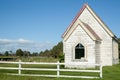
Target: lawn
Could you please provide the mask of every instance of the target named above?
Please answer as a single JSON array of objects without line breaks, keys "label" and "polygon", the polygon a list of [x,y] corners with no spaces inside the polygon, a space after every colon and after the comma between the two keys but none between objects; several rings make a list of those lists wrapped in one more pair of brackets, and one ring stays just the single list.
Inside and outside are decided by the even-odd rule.
[{"label": "lawn", "polygon": [[[48,71],[36,70],[38,71],[34,70],[36,71],[30,70],[22,70],[22,72],[21,70],[22,74],[38,74],[51,75],[57,75],[57,71]],[[39,64],[31,64],[33,65],[29,64],[24,64],[23,63],[22,68],[46,68],[53,69],[57,69],[57,66],[55,65],[47,65],[43,64],[45,65],[41,64],[43,65]],[[99,77],[99,73],[92,73],[92,74],[88,72],[63,72],[61,71],[60,74],[63,75],[73,75],[74,73],[74,76],[80,76],[78,75],[85,76],[95,76]],[[16,73],[17,75],[18,71],[19,70],[8,70],[4,69],[6,70],[0,69],[0,73]],[[16,64],[2,64],[4,63],[0,64],[0,67],[14,67],[18,68],[18,65]],[[60,66],[61,70],[63,68],[63,66]],[[96,68],[97,70],[99,69],[97,68]]]},{"label": "lawn", "polygon": [[[39,77],[25,76],[15,76],[5,75],[1,74],[0,76],[0,80],[88,80],[90,79],[81,79],[75,78],[77,79],[73,78],[55,78],[43,77]],[[96,79],[92,79],[90,80],[95,80]]]},{"label": "lawn", "polygon": [[[43,77],[27,76],[15,76],[3,74],[4,73],[18,73],[18,71],[16,70],[1,70],[0,68],[0,80],[120,80],[120,64],[112,66],[107,66],[103,67],[103,78],[101,79],[84,79],[80,78],[82,79],[76,78],[57,78]],[[74,75],[79,76],[77,75],[84,76],[89,76],[87,75],[92,76],[99,76],[99,74],[97,73],[86,73],[80,72],[82,73],[74,72],[60,72],[60,74],[65,75]],[[51,74],[56,75],[56,71],[43,71],[45,72],[41,71],[22,71],[22,74]],[[28,65],[22,65],[23,68],[56,68],[56,66],[54,65],[49,66],[47,65],[30,65],[26,64]],[[16,64],[0,64],[0,67],[5,67],[3,66],[8,67],[18,67],[18,65]],[[49,60],[48,58],[47,60]]]},{"label": "lawn", "polygon": [[[5,75],[1,74],[4,72],[4,73],[9,72],[13,73],[18,71],[10,70],[0,70],[0,75],[1,73],[0,77],[0,80],[14,80],[12,79],[17,80],[90,80],[88,79],[79,79],[75,78],[77,79],[73,78],[54,78],[44,77],[40,77],[26,76],[17,76]],[[120,63],[119,65],[109,66],[103,67],[103,76],[102,80],[116,80],[120,80]],[[66,73],[63,72],[62,74],[69,74],[78,75],[78,73],[74,73],[64,72]],[[32,71],[33,74],[39,73],[39,71],[33,71],[35,72]],[[29,71],[23,71],[23,73],[27,73],[27,74],[31,72]],[[47,71],[46,73],[43,74],[46,74],[47,72],[49,73],[55,74],[55,72],[51,72]],[[90,79],[93,80],[100,80],[102,79]],[[90,74],[92,73],[88,73],[86,74]],[[84,74],[79,73],[82,75]]]},{"label": "lawn", "polygon": [[[19,57],[18,59],[21,59],[21,61],[26,62],[35,62],[33,61],[38,62],[57,62],[59,60],[54,58],[49,58],[37,57]],[[19,60],[17,60],[17,61],[18,61]]]},{"label": "lawn", "polygon": [[[17,57],[13,56],[0,56],[0,59],[12,58],[11,59],[10,61],[18,61],[20,60],[24,62],[57,62],[58,61],[57,57],[56,59],[51,57],[52,58],[41,57],[37,56],[39,57],[34,56],[36,57],[30,57],[32,56],[26,57],[19,57],[15,56]],[[13,57],[13,60],[12,59]]]}]

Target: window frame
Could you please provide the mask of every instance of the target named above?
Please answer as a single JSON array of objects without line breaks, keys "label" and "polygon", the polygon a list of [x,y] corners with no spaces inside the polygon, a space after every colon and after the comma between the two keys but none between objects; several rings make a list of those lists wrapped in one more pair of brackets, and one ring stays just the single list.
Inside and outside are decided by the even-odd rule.
[{"label": "window frame", "polygon": [[84,46],[80,43],[78,43],[75,47],[75,59],[80,59],[84,57],[85,55],[85,50]]},{"label": "window frame", "polygon": [[[74,45],[72,51],[73,49],[73,56],[72,54],[73,58],[72,61],[76,61],[85,62],[87,61],[87,46],[85,46],[86,45],[80,42]],[[84,46],[84,57],[83,57],[79,59],[75,59],[75,48],[78,44],[82,44],[82,46]]]}]

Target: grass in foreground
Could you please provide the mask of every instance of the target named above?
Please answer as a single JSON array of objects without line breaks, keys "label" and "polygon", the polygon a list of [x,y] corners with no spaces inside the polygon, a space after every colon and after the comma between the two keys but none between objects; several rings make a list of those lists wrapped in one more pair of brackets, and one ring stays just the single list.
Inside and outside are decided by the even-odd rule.
[{"label": "grass in foreground", "polygon": [[[120,80],[120,64],[112,66],[103,67],[103,78],[101,79],[84,79],[70,78],[54,78],[44,77],[40,77],[26,76],[17,76],[5,75],[1,74],[6,71],[4,70],[0,70],[0,74],[1,72],[0,76],[0,80],[14,80],[12,79],[17,80]],[[68,74],[77,75],[75,74],[79,75],[76,73],[74,73],[70,72],[72,73],[68,72],[62,72],[62,74]],[[25,71],[22,73],[30,73],[26,71]],[[86,73],[90,75],[92,73]],[[52,72],[46,71],[50,73]],[[12,74],[14,71],[12,72],[11,70]],[[53,73],[55,73],[54,71]]]},{"label": "grass in foreground", "polygon": [[[103,78],[101,79],[87,79],[71,78],[57,78],[41,77],[25,76],[16,76],[2,74],[5,73],[18,73],[18,70],[1,70],[0,68],[0,80],[120,80],[120,64],[117,65],[111,66],[109,66],[103,67]],[[47,58],[37,58],[31,57],[26,59],[22,58],[20,59],[23,61],[28,61],[35,62],[33,61],[40,62],[48,62],[52,60],[52,62],[57,62],[57,59],[53,60],[55,59],[50,58],[46,59]],[[56,71],[45,71],[47,72],[39,71],[22,71],[22,74],[55,74],[56,76]],[[99,76],[99,74],[89,73],[85,73],[69,72],[60,72],[60,74],[65,75],[69,75],[67,74],[75,76],[73,75],[75,75],[79,76],[77,75],[84,76],[82,75],[87,76],[89,75],[90,76],[92,75]],[[45,65],[22,65],[23,68],[56,68],[56,66],[52,65],[51,66]],[[0,67],[18,67],[18,65],[16,64],[0,64]]]},{"label": "grass in foreground", "polygon": [[[39,77],[25,76],[15,76],[5,75],[1,74],[3,75],[0,74],[0,80],[91,80],[89,79],[85,79],[73,78],[57,78],[43,77]],[[95,79],[91,79],[92,80],[97,80]]]}]

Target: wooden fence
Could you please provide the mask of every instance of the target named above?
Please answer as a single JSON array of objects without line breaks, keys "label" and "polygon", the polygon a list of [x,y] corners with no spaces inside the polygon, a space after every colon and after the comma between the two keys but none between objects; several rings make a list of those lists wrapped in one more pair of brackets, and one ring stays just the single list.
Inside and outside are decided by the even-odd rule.
[{"label": "wooden fence", "polygon": [[[0,61],[0,63],[7,64],[18,64],[18,67],[7,67],[3,66],[5,67],[0,67],[0,69],[16,70],[18,70],[18,74],[12,74],[14,73],[10,74],[10,73],[7,74],[14,75],[29,76],[36,76],[51,77],[59,77],[74,78],[102,78],[102,65],[98,64],[89,64],[92,65],[99,66],[99,70],[85,70],[81,69],[83,70],[71,69],[60,69],[60,65],[65,65],[65,63],[59,63],[59,61],[56,63],[51,63],[37,62],[21,62],[21,60],[18,61],[20,62],[14,62]],[[74,73],[71,77],[71,75],[60,75],[60,73],[61,71],[66,72],[64,71],[71,72],[86,72],[99,73],[99,77],[95,76],[97,77],[93,76],[75,76]],[[34,74],[23,74],[22,75],[21,70],[35,70],[39,71],[37,70],[44,71],[56,71],[57,73],[57,75],[48,75]],[[52,69],[48,68],[50,69],[46,68],[22,68],[22,64],[32,64],[30,65],[34,64],[38,65],[36,64],[43,65],[49,65],[47,66],[51,65],[55,65],[58,67],[56,69]]]}]

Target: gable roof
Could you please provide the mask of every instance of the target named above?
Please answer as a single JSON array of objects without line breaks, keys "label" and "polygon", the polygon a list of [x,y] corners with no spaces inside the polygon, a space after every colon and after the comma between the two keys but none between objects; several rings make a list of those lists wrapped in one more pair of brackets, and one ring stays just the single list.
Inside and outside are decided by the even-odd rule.
[{"label": "gable roof", "polygon": [[[89,4],[84,4],[84,5],[81,10],[80,10],[76,16],[73,20],[72,22],[63,34],[62,37],[63,39],[65,37],[71,28],[78,19],[81,14],[84,10],[85,9],[87,9],[97,21],[109,35],[113,38],[116,36],[112,33],[112,32],[104,23],[93,11],[88,5]],[[100,39],[96,33],[92,30],[88,24],[82,22],[84,26],[88,26],[86,27],[91,33],[95,33],[93,34],[95,37]]]},{"label": "gable roof", "polygon": [[76,28],[80,25],[80,26],[88,35],[92,40],[97,41],[101,41],[101,39],[94,31],[89,25],[83,22],[78,19],[77,21],[76,19],[76,21],[72,27],[71,32],[70,30],[68,35],[67,33],[67,37],[64,39],[67,40],[68,39],[70,35],[74,32]]},{"label": "gable roof", "polygon": [[82,21],[83,24],[88,30],[95,38],[97,41],[101,41],[101,39],[94,31],[89,25],[83,22]]}]

